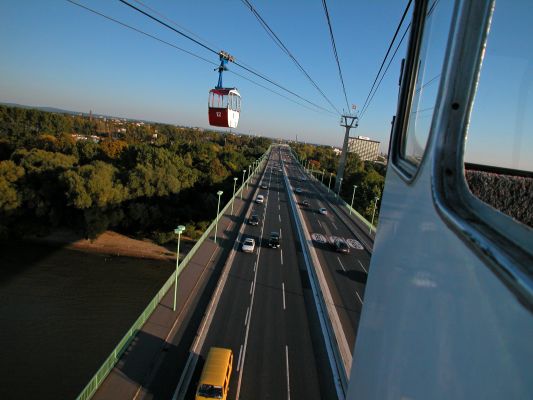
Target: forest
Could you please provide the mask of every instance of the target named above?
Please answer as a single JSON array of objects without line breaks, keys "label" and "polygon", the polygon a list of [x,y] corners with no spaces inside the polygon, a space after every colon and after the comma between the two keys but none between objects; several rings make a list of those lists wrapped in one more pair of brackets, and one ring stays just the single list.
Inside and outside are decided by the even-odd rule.
[{"label": "forest", "polygon": [[88,116],[64,114],[0,105],[0,239],[31,236],[43,236],[58,228],[67,227],[88,238],[92,238],[109,229],[136,237],[148,237],[162,244],[174,239],[173,229],[179,224],[187,225],[186,235],[195,240],[216,216],[217,190],[223,190],[222,203],[226,203],[232,196],[234,177],[239,177],[238,186],[242,180],[242,171],[265,152],[271,143],[270,139],[173,126],[165,124],[137,122]]},{"label": "forest", "polygon": [[[354,195],[353,207],[369,221],[371,221],[376,197],[381,198],[384,186],[386,167],[385,165],[368,161],[362,161],[356,153],[348,153],[340,195],[349,205]],[[315,171],[314,175],[321,181],[324,174],[323,182],[327,187],[331,178],[331,188],[334,187],[336,173],[340,157],[334,153],[333,148],[329,146],[319,146],[307,144],[297,144],[292,146],[300,160],[304,160],[309,162],[310,168]],[[379,214],[379,207],[380,203],[378,199],[374,221],[376,221]],[[357,187],[354,194],[354,185],[357,185]]]}]

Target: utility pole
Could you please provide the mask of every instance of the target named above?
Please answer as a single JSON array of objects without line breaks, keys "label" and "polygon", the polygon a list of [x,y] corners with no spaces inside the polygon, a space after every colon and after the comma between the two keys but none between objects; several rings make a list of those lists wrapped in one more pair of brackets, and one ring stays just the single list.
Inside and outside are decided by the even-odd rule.
[{"label": "utility pole", "polygon": [[358,117],[350,115],[341,115],[341,121],[340,125],[345,127],[346,129],[343,145],[343,147],[340,159],[335,183],[334,192],[338,192],[342,181],[346,162],[348,147],[350,129],[358,127]]}]

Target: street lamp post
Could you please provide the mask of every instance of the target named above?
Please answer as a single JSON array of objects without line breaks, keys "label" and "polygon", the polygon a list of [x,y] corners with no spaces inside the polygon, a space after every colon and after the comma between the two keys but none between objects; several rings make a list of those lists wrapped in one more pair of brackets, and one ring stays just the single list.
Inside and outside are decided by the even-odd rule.
[{"label": "street lamp post", "polygon": [[234,179],[233,198],[232,196],[232,205],[231,212],[233,216],[234,203],[235,195],[236,186],[236,183],[238,179],[237,177],[232,178]]},{"label": "street lamp post", "polygon": [[218,226],[219,214],[220,200],[221,196],[223,193],[224,192],[220,190],[217,192],[218,198],[217,213],[216,218],[215,233],[214,242],[216,243],[217,234]]},{"label": "street lamp post", "polygon": [[343,179],[342,177],[340,178],[339,179],[339,186],[337,194],[340,196],[340,193]]},{"label": "street lamp post", "polygon": [[351,203],[350,212],[350,216],[352,212],[354,199],[355,191],[357,187],[357,185],[353,185],[353,193]]},{"label": "street lamp post", "polygon": [[331,171],[330,176],[330,177],[328,185],[328,194],[330,191],[330,187],[332,176],[333,173]]},{"label": "street lamp post", "polygon": [[325,175],[325,170],[324,168],[322,172],[321,182],[323,185],[324,173]]},{"label": "street lamp post", "polygon": [[177,291],[178,276],[179,266],[180,242],[180,238],[182,233],[185,229],[185,226],[181,225],[180,225],[173,231],[177,234],[178,234],[177,255],[176,262],[175,283],[174,298],[173,307],[173,311],[177,310],[176,309]]},{"label": "street lamp post", "polygon": [[[377,202],[379,199],[380,198],[376,196],[375,199],[375,201],[373,213],[371,222],[371,226],[372,226],[373,226],[374,219],[377,206]],[[369,233],[371,233],[371,227],[370,227]]]},{"label": "street lamp post", "polygon": [[247,183],[247,188],[249,188],[249,183],[251,175],[250,176],[251,170],[251,165],[249,165],[248,168],[248,175],[249,177]]},{"label": "street lamp post", "polygon": [[245,180],[246,169],[244,169],[243,172],[243,178],[240,197],[241,197],[241,201],[243,197],[243,195]]}]

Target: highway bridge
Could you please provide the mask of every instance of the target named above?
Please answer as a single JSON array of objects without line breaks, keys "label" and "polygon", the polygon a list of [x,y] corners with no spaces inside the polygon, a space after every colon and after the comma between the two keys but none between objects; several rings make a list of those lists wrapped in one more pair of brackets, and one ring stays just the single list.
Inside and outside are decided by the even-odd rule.
[{"label": "highway bridge", "polygon": [[[189,264],[180,277],[177,315],[169,309],[170,296],[166,296],[147,322],[148,330],[143,328],[94,395],[95,399],[118,398],[193,398],[204,360],[211,346],[232,348],[235,360],[230,383],[229,399],[344,398],[363,299],[373,240],[364,224],[358,223],[334,194],[305,172],[287,146],[273,146],[251,185],[246,199],[237,203],[234,217],[228,210],[220,220],[220,237],[216,245],[210,236],[195,253],[196,261]],[[271,232],[280,233],[280,248],[270,248],[267,243]],[[242,243],[247,237],[255,240],[254,252],[242,252]],[[337,252],[332,244],[338,239],[346,243],[350,253]],[[260,218],[257,226],[247,222],[254,213]],[[264,195],[264,203],[254,202],[258,195]],[[156,327],[165,327],[158,335]],[[319,212],[320,207],[326,209],[325,215]]]}]

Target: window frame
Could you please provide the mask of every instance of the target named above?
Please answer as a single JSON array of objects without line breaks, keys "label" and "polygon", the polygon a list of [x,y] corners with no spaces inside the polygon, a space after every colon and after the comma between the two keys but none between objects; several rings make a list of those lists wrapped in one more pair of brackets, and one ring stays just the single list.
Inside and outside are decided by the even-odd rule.
[{"label": "window frame", "polygon": [[457,3],[441,80],[440,101],[432,129],[432,133],[435,137],[434,150],[435,155],[431,166],[432,194],[435,206],[442,219],[485,263],[515,295],[522,304],[533,311],[533,244],[533,233],[530,229],[486,204],[471,193],[465,178],[464,153],[469,120],[473,107],[486,45],[494,8],[494,0],[462,0]]},{"label": "window frame", "polygon": [[397,111],[394,121],[393,131],[391,136],[391,152],[392,166],[402,179],[407,182],[413,182],[426,157],[427,149],[431,133],[431,128],[430,130],[422,158],[418,165],[411,163],[402,156],[402,151],[405,141],[419,69],[417,65],[422,43],[428,4],[428,0],[415,0],[410,34],[409,38],[407,56],[402,71],[399,99]]}]

